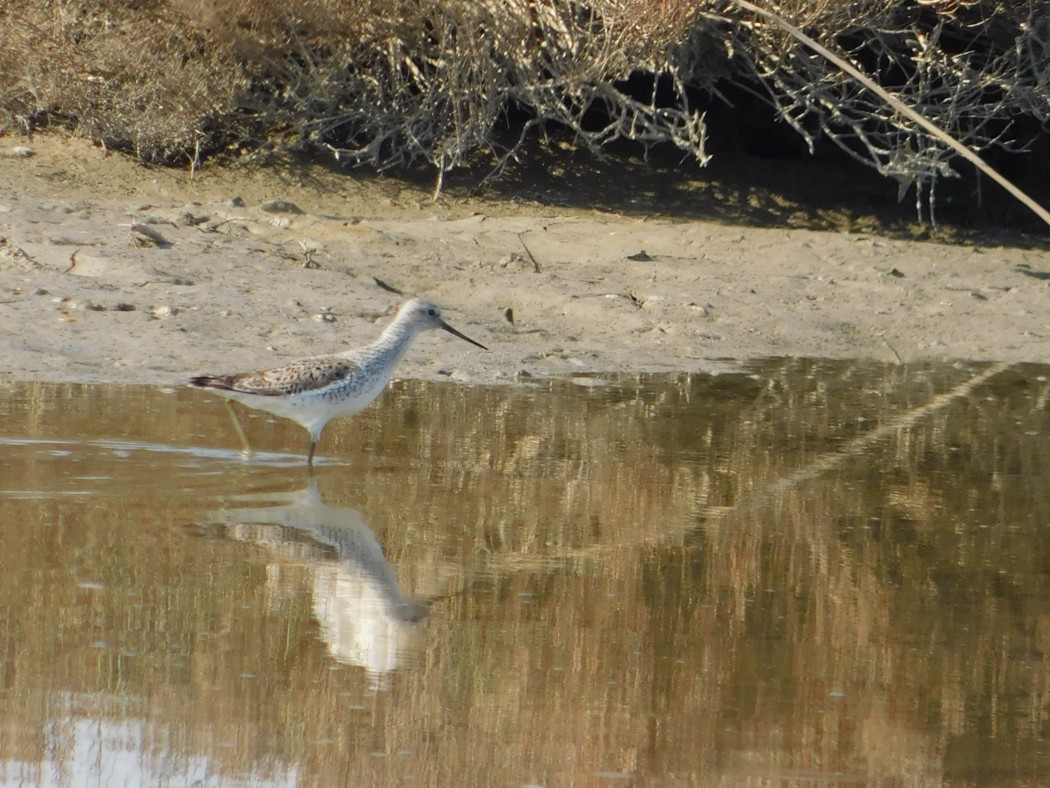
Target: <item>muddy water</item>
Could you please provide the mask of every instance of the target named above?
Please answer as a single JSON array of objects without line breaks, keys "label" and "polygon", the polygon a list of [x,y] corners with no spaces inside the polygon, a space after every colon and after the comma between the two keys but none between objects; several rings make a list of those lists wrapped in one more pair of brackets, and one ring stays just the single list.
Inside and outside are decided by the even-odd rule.
[{"label": "muddy water", "polygon": [[242,419],[258,453],[245,462],[222,403],[198,392],[80,385],[18,385],[0,391],[0,781],[28,785],[251,784],[255,785],[859,784],[1039,783],[1050,771],[1050,384],[1042,367],[888,366],[777,360],[726,375],[565,381],[497,388],[400,383],[368,413],[329,426],[313,477],[302,466],[305,432],[262,415]]}]

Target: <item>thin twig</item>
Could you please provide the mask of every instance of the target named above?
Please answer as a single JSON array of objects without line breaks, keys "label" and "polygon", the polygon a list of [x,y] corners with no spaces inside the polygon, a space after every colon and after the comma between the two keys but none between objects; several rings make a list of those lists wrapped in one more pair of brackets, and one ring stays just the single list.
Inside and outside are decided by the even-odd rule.
[{"label": "thin twig", "polygon": [[516,233],[521,244],[533,266],[536,273],[540,273],[541,269],[539,264],[524,241],[524,237],[525,232]]},{"label": "thin twig", "polygon": [[744,0],[731,0],[738,6],[777,24],[805,45],[834,64],[889,104],[896,110],[939,139],[998,183],[1009,193],[1025,205],[1050,227],[1050,212],[990,166],[978,155],[900,99],[879,85],[842,57],[835,54],[805,34],[778,15]]},{"label": "thin twig", "polygon": [[896,349],[889,341],[886,337],[884,331],[876,334],[881,337],[885,343],[894,354],[896,357],[899,363],[904,364],[903,359]]},{"label": "thin twig", "polygon": [[437,163],[437,174],[434,188],[432,193],[431,200],[432,203],[436,203],[440,197],[443,189],[444,175],[446,170],[444,156],[441,156]]}]

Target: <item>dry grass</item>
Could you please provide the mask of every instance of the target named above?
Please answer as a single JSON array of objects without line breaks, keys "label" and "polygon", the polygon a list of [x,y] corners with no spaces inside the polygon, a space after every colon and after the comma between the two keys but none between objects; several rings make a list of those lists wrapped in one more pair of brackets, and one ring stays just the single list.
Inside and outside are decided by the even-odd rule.
[{"label": "dry grass", "polygon": [[[32,129],[56,123],[150,161],[182,163],[231,149],[329,150],[343,162],[383,168],[427,161],[441,173],[463,165],[480,152],[493,157],[497,173],[533,129],[557,125],[594,152],[622,137],[647,145],[671,143],[701,164],[707,161],[704,107],[727,86],[740,87],[764,98],[812,146],[818,137],[828,137],[861,160],[916,191],[918,208],[932,211],[937,180],[954,174],[951,150],[782,30],[731,2],[679,0],[512,0],[468,1],[305,0],[294,5],[274,0],[49,0],[3,0],[0,4],[0,127]],[[762,3],[833,51],[842,52],[892,92],[972,149],[1023,150],[1050,118],[1050,10],[1044,4],[966,0],[869,0],[861,2],[783,0]],[[501,145],[497,131],[509,110],[524,110],[517,141]]]}]

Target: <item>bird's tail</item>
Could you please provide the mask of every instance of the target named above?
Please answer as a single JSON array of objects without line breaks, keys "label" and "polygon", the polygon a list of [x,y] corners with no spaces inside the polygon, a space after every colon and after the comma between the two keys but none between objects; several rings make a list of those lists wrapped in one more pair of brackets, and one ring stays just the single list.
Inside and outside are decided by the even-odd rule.
[{"label": "bird's tail", "polygon": [[214,389],[231,390],[230,380],[226,377],[204,376],[197,376],[192,378],[188,381],[189,385],[193,387],[205,389]]}]

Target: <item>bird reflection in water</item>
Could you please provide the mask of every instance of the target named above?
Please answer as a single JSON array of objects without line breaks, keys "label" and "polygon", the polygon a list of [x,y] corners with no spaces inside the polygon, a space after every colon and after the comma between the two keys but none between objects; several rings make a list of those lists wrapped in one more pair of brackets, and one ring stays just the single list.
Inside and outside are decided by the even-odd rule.
[{"label": "bird reflection in water", "polygon": [[227,498],[227,507],[214,513],[211,522],[228,527],[231,536],[265,546],[282,557],[312,568],[313,611],[330,655],[338,662],[365,668],[374,689],[387,688],[391,674],[407,664],[419,650],[423,625],[428,613],[425,603],[406,597],[373,532],[354,508],[324,505],[313,476],[307,486],[297,491],[270,493],[248,493]]}]

